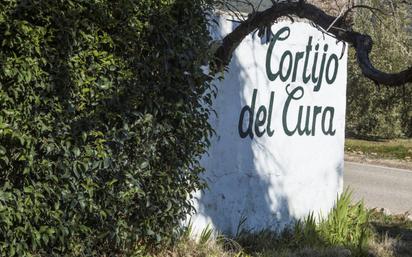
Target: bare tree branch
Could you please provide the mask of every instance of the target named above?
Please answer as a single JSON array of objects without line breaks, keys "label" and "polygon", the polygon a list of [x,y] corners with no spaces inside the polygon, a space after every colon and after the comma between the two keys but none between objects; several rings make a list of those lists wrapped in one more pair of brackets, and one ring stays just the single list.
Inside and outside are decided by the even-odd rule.
[{"label": "bare tree branch", "polygon": [[405,70],[397,73],[386,73],[375,68],[370,61],[369,55],[372,49],[373,42],[370,36],[353,31],[350,25],[346,23],[344,17],[335,17],[325,13],[323,10],[313,5],[300,0],[299,2],[288,2],[276,3],[270,8],[260,12],[257,12],[250,16],[229,34],[224,37],[221,46],[216,50],[215,55],[216,59],[215,64],[215,68],[220,69],[229,64],[233,52],[246,36],[258,28],[268,24],[272,24],[281,17],[293,15],[302,18],[308,19],[318,26],[322,28],[339,40],[344,41],[350,44],[355,48],[357,56],[357,60],[363,75],[377,83],[392,86],[399,86],[412,81],[412,66]]}]

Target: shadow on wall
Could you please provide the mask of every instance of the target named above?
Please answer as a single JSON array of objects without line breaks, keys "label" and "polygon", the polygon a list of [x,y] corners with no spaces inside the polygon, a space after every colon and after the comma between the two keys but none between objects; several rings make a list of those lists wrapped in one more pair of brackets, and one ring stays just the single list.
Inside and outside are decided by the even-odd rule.
[{"label": "shadow on wall", "polygon": [[[212,146],[209,151],[209,155],[201,161],[207,171],[204,178],[208,185],[197,200],[197,223],[201,219],[201,224],[194,224],[198,227],[212,224],[215,230],[228,235],[237,235],[241,230],[254,231],[264,229],[277,230],[281,229],[293,220],[290,216],[288,198],[284,193],[282,177],[285,174],[278,174],[282,170],[276,156],[257,156],[258,154],[271,155],[270,151],[262,151],[266,146],[258,141],[249,137],[243,139],[239,136],[237,126],[241,109],[246,105],[250,105],[251,97],[250,88],[246,88],[246,81],[261,82],[257,72],[247,72],[248,67],[240,63],[239,53],[234,55],[229,67],[229,73],[225,73],[225,80],[219,85],[218,92],[214,105],[220,117],[214,117],[211,121],[219,133],[212,138]],[[222,30],[215,30],[215,38],[221,38]],[[249,117],[245,116],[244,125],[246,128]],[[257,61],[255,51],[252,52],[255,63]],[[236,27],[236,23],[232,23],[231,31]],[[272,168],[274,172],[267,172],[268,167]],[[216,159],[225,161],[217,163]]]},{"label": "shadow on wall", "polygon": [[[259,231],[263,229],[280,230],[295,220],[306,217],[311,211],[324,216],[329,211],[336,199],[336,194],[342,190],[345,97],[346,66],[337,75],[336,83],[332,86],[325,87],[319,92],[314,91],[312,86],[299,77],[296,81],[268,80],[266,72],[267,47],[262,47],[262,41],[252,35],[246,37],[236,50],[223,80],[218,87],[218,95],[214,102],[214,107],[219,116],[209,120],[217,133],[212,139],[209,155],[202,158],[202,164],[206,169],[204,177],[210,188],[197,194],[195,205],[198,212],[193,219],[195,231],[211,223],[217,231],[227,234],[236,235],[241,230]],[[335,44],[333,51],[342,51],[333,38],[326,38],[310,25],[282,22],[271,28],[277,30],[288,26],[293,32],[285,44],[279,44],[276,49],[277,53],[269,57],[272,63],[278,63],[283,74],[289,72],[286,65],[281,65],[285,51],[303,51],[310,42],[305,40],[306,36],[318,44]],[[330,124],[335,128],[336,134],[316,133],[314,131],[324,131],[325,111],[322,115],[322,123],[316,123],[316,113],[309,108],[317,106],[333,109],[334,115],[330,114]],[[227,21],[221,16],[219,28],[213,30],[215,39],[221,39],[223,35],[234,30],[237,23]],[[303,127],[302,120],[306,120],[306,126],[312,126],[313,134],[285,134],[285,127],[289,125]],[[290,98],[288,84],[296,88],[302,86],[302,97],[290,104],[286,105]],[[304,74],[304,69],[312,71],[314,67],[300,65],[295,71]],[[316,62],[316,57],[308,55],[312,62]],[[342,65],[346,65],[347,60],[342,60]]]}]

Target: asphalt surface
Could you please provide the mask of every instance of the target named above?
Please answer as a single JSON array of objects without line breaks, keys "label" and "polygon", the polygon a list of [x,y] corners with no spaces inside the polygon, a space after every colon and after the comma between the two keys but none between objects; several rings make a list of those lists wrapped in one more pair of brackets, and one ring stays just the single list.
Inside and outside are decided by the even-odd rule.
[{"label": "asphalt surface", "polygon": [[350,162],[345,162],[344,179],[344,187],[350,186],[348,187],[353,190],[353,199],[357,201],[363,199],[367,207],[372,208],[384,208],[390,212],[390,213],[397,214],[408,212],[412,215],[412,170],[399,169],[373,165]]}]

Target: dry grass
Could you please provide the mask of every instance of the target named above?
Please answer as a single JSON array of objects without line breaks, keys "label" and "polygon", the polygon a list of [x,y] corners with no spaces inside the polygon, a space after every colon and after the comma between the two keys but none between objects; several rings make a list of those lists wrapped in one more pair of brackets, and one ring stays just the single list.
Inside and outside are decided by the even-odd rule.
[{"label": "dry grass", "polygon": [[397,215],[387,215],[381,211],[373,210],[371,216],[370,222],[373,227],[375,231],[376,239],[374,240],[378,245],[373,245],[372,249],[379,250],[387,250],[387,255],[383,254],[377,255],[378,256],[387,257],[385,256],[408,257],[412,257],[412,221],[409,217],[408,213]]},{"label": "dry grass", "polygon": [[213,241],[213,240],[204,245],[200,245],[194,241],[185,241],[174,247],[163,251],[155,255],[154,257],[250,257],[254,256],[259,257],[348,257],[352,256],[351,251],[345,248],[341,247],[318,248],[304,247],[301,249],[278,249],[280,250],[273,249],[261,250],[260,252],[248,253],[242,249],[238,250],[231,249],[221,242]]},{"label": "dry grass", "polygon": [[157,254],[156,257],[228,257],[235,256],[236,253],[224,250],[222,246],[217,242],[213,240],[207,244],[201,245],[196,242],[191,240],[187,240],[180,243],[174,247],[165,250]]},{"label": "dry grass", "polygon": [[[211,241],[204,245],[199,245],[196,241],[189,240],[180,243],[174,247],[163,251],[155,255],[154,257],[253,257],[251,256],[260,257],[347,257],[354,256],[350,250],[343,247],[325,247],[321,248],[317,247],[304,247],[300,249],[269,249],[249,254],[242,249],[235,250],[233,249],[229,249],[220,241],[211,240]],[[410,257],[407,252],[399,252],[399,249],[406,246],[401,240],[385,235],[376,234],[369,244],[369,252],[363,256],[374,257]],[[270,242],[266,242],[266,244],[270,244]]]},{"label": "dry grass", "polygon": [[[272,233],[267,231],[256,234],[242,234],[235,240],[219,236],[215,238],[209,233],[205,233],[204,236],[196,241],[187,235],[176,245],[158,253],[153,257],[261,257],[348,257],[352,256],[383,257],[412,257],[412,220],[408,219],[408,214],[400,215],[387,215],[381,211],[373,210],[369,210],[369,223],[373,233],[367,244],[366,251],[360,252],[355,252],[349,248],[334,244],[329,243],[323,244],[312,238],[301,238],[302,234],[293,230],[279,234]],[[313,237],[313,233],[308,233],[305,237]]]},{"label": "dry grass", "polygon": [[395,250],[397,243],[398,245],[398,240],[390,237],[386,234],[384,235],[376,235],[374,239],[371,241],[370,246],[370,252],[374,255],[372,256],[383,257],[396,257],[395,253],[394,248]]}]

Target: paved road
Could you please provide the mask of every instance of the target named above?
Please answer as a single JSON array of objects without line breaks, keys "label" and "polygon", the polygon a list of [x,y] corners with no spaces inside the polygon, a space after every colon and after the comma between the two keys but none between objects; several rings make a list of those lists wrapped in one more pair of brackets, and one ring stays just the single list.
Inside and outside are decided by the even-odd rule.
[{"label": "paved road", "polygon": [[371,208],[376,207],[388,209],[391,213],[403,213],[407,211],[412,214],[412,171],[410,170],[398,169],[372,165],[349,162],[345,162],[344,183],[345,187],[349,186],[354,191],[353,196],[354,200],[359,200],[363,198],[366,205]]}]

